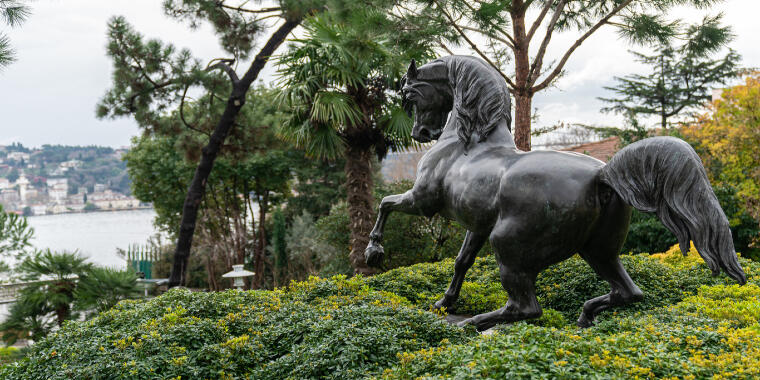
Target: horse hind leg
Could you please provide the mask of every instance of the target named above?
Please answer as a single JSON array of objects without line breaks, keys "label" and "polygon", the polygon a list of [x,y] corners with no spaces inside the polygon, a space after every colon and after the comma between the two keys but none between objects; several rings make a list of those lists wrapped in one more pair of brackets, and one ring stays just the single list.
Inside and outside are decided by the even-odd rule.
[{"label": "horse hind leg", "polygon": [[610,257],[602,257],[582,254],[582,256],[589,264],[596,273],[610,284],[612,290],[608,294],[591,299],[585,302],[583,306],[583,310],[577,322],[579,327],[588,327],[592,326],[595,318],[599,313],[611,307],[621,306],[643,300],[643,293],[632,280],[622,265],[616,253]]},{"label": "horse hind leg", "polygon": [[460,322],[460,325],[469,324],[473,324],[479,332],[492,327],[500,323],[516,322],[522,320],[536,318],[542,316],[542,310],[535,295],[535,284],[536,276],[528,273],[511,270],[500,262],[500,276],[502,285],[509,295],[508,301],[504,307],[491,312],[477,315],[467,320]]}]

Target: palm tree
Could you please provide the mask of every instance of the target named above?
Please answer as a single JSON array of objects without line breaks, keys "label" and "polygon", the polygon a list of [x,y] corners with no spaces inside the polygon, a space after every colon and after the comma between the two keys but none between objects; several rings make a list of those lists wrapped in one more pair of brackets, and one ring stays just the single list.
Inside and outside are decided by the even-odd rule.
[{"label": "palm tree", "polygon": [[22,275],[23,279],[30,281],[28,285],[20,291],[16,301],[9,310],[9,314],[0,325],[3,340],[11,344],[21,337],[30,336],[34,341],[38,341],[48,334],[56,324],[59,326],[70,317],[77,277],[84,274],[91,268],[91,264],[87,263],[85,258],[75,253],[56,253],[46,250],[35,254],[22,262],[17,269]]},{"label": "palm tree", "polygon": [[398,31],[383,13],[366,11],[340,23],[328,15],[314,17],[305,22],[305,38],[293,40],[290,50],[279,58],[280,96],[290,116],[279,132],[282,137],[307,151],[312,157],[332,159],[345,157],[346,191],[350,218],[351,244],[350,260],[355,273],[370,274],[375,272],[364,263],[363,254],[373,222],[372,171],[371,167],[373,153],[381,160],[389,149],[398,150],[412,145],[411,133],[412,121],[404,112],[398,94],[387,91],[398,83],[411,58],[424,59],[430,56],[431,50],[423,38],[411,38]]},{"label": "palm tree", "polygon": [[76,302],[77,308],[81,310],[87,310],[97,312],[103,312],[110,309],[122,300],[139,297],[139,289],[136,281],[137,277],[136,273],[131,270],[120,270],[111,268],[93,267],[80,278],[74,294]]}]

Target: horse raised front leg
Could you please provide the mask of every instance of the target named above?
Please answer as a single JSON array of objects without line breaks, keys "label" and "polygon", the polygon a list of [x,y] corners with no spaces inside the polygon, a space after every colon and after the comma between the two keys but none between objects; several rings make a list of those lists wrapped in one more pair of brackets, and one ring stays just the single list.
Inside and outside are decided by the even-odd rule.
[{"label": "horse raised front leg", "polygon": [[365,252],[365,259],[368,265],[375,267],[380,265],[383,259],[384,251],[381,244],[383,237],[383,232],[388,215],[393,211],[400,211],[408,214],[419,215],[423,215],[420,209],[415,206],[415,200],[411,189],[403,194],[391,195],[383,198],[380,205],[377,220],[375,225],[369,236],[370,240]]},{"label": "horse raised front leg", "polygon": [[456,259],[454,268],[455,272],[450,285],[443,297],[434,304],[434,309],[445,309],[453,312],[452,307],[459,296],[463,281],[466,273],[473,264],[478,253],[485,242],[488,235],[484,234],[477,234],[467,230],[462,246]]}]

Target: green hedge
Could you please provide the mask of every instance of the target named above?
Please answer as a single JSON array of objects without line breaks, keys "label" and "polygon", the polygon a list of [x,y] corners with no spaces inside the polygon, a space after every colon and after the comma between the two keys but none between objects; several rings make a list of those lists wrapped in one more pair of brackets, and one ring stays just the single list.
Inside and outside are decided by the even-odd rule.
[{"label": "green hedge", "polygon": [[[373,377],[393,379],[426,378],[612,378],[658,377],[699,378],[752,378],[760,375],[760,265],[741,258],[750,284],[740,288],[724,276],[713,277],[695,251],[683,258],[676,247],[663,254],[623,256],[623,263],[647,296],[644,301],[631,307],[602,313],[596,326],[582,331],[573,324],[584,301],[610,290],[577,256],[551,267],[539,276],[538,293],[545,312],[540,320],[504,325],[493,336],[480,336],[471,328],[464,329],[444,323],[429,307],[445,291],[453,271],[453,260],[410,266],[368,278],[311,278],[274,291],[203,293],[175,290],[147,302],[125,301],[89,321],[66,323],[62,329],[31,347],[24,359],[0,369],[0,378],[63,379],[125,378],[130,379],[201,378],[301,379],[314,378],[344,379]],[[479,313],[502,307],[507,297],[498,284],[498,271],[492,256],[478,258],[467,276],[458,305],[460,312]]]},{"label": "green hedge", "polygon": [[156,379],[179,378],[186,379],[249,378],[253,379],[354,378],[374,374],[398,361],[395,353],[437,347],[451,343],[462,343],[475,334],[473,329],[464,330],[443,322],[434,314],[410,307],[407,301],[395,295],[372,290],[359,279],[316,279],[293,284],[289,290],[240,292],[192,293],[186,290],[173,290],[148,302],[126,301],[90,321],[69,323],[49,338],[34,345],[25,359],[4,368],[0,374],[0,378],[83,379],[119,378],[132,379]]}]

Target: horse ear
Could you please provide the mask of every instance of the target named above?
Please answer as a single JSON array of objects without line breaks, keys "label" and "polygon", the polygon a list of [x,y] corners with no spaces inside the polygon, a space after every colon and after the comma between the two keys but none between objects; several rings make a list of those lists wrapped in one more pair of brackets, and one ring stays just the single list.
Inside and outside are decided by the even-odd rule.
[{"label": "horse ear", "polygon": [[412,59],[410,65],[409,65],[407,74],[407,78],[412,79],[416,79],[418,73],[417,70],[416,63],[414,59]]}]

